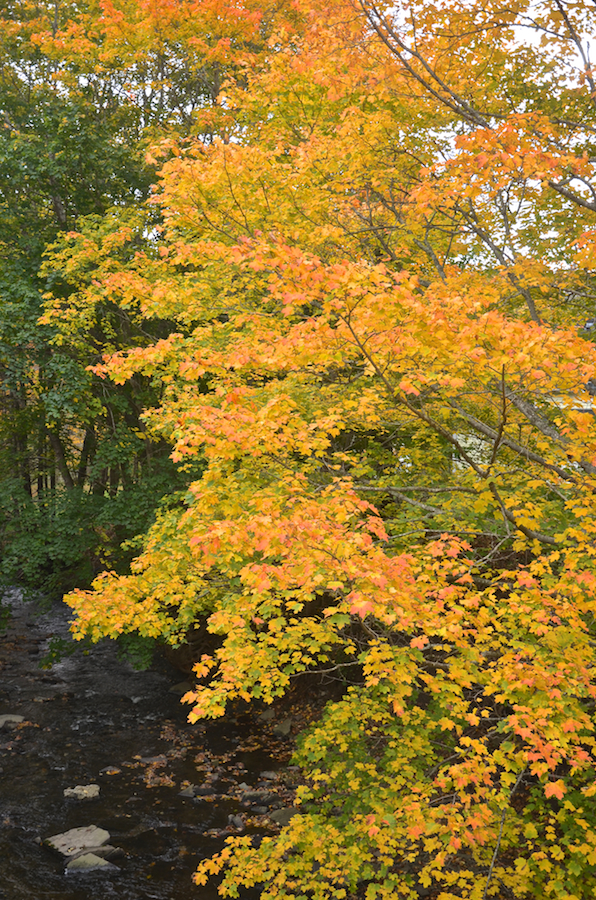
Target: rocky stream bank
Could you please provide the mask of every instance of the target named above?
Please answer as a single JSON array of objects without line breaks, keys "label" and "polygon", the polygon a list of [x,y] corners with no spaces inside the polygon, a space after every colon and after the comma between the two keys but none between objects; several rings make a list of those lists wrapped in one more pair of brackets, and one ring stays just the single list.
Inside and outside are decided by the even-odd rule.
[{"label": "rocky stream bank", "polygon": [[40,668],[52,640],[68,637],[69,610],[60,603],[42,613],[15,592],[10,597],[14,615],[0,641],[0,900],[98,900],[105,897],[135,900],[216,900],[216,886],[196,887],[191,878],[197,861],[219,850],[228,834],[249,833],[259,836],[279,830],[293,814],[293,792],[298,773],[288,765],[295,723],[287,706],[275,710],[238,712],[221,723],[187,723],[187,708],[180,704],[180,673],[163,659],[157,659],[148,671],[139,672],[118,657],[114,643],[106,641],[87,649],[81,647],[48,669]]}]

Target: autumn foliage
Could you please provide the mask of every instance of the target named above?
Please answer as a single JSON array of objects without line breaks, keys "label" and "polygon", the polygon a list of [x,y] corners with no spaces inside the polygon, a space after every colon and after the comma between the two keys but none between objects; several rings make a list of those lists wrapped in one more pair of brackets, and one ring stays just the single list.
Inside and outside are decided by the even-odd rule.
[{"label": "autumn foliage", "polygon": [[[299,816],[257,848],[244,836],[198,867],[197,884],[223,869],[223,896],[260,884],[265,898],[589,898],[596,891],[595,744],[596,435],[593,415],[596,218],[594,111],[596,87],[586,44],[596,25],[596,8],[584,2],[395,4],[365,0],[296,0],[286,5],[210,2],[148,4],[124,0],[92,12],[99,66],[129,65],[184,50],[187,69],[160,84],[165,97],[213,66],[218,84],[191,109],[187,98],[167,123],[147,117],[147,154],[159,173],[148,202],[115,208],[63,235],[45,266],[69,282],[68,294],[47,294],[43,321],[63,342],[91,334],[98,308],[132,310],[145,337],[154,323],[169,324],[154,338],[111,348],[91,364],[92,377],[107,385],[158,384],[160,397],[141,416],[148,435],[167,443],[189,486],[162,508],[128,574],[103,573],[90,590],[70,593],[77,637],[135,633],[179,643],[190,626],[205,619],[222,646],[199,662],[190,718],[222,716],[231,700],[274,702],[304,673],[322,671],[344,681],[345,689],[300,741],[296,758],[304,773]],[[83,33],[74,24],[51,38],[57,53],[75,54]]]}]

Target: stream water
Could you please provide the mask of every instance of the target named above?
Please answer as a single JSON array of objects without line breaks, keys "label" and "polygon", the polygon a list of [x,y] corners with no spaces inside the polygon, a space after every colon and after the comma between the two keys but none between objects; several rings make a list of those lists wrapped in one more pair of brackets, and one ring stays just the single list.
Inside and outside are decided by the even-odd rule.
[{"label": "stream water", "polygon": [[[139,900],[216,900],[216,886],[196,887],[191,877],[197,862],[222,848],[226,834],[243,830],[256,835],[276,830],[262,808],[251,807],[246,798],[250,789],[272,788],[276,799],[270,807],[291,806],[291,771],[286,768],[288,757],[287,741],[272,739],[270,725],[262,724],[256,714],[244,715],[215,724],[188,724],[186,708],[171,688],[184,677],[161,658],[148,671],[138,672],[118,658],[113,642],[103,642],[86,651],[82,648],[45,671],[39,667],[51,639],[68,635],[69,610],[60,603],[40,614],[15,591],[11,599],[14,615],[5,633],[0,636],[0,714],[22,715],[25,721],[13,727],[0,728],[0,900],[98,900],[105,897]],[[66,872],[64,861],[40,843],[48,837],[87,824],[109,830],[110,843],[124,852],[114,862],[120,869],[113,874]],[[98,783],[101,793],[96,800],[65,799],[64,789]],[[187,785],[203,785],[203,796],[180,796]]]}]

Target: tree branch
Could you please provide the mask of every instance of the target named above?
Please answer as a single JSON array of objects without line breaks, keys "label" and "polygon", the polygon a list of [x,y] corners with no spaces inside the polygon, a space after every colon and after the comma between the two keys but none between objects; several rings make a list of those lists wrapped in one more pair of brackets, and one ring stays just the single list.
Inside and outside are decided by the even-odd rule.
[{"label": "tree branch", "polygon": [[498,504],[505,519],[511,523],[515,529],[520,531],[527,537],[532,540],[536,540],[542,543],[556,546],[557,544],[554,538],[528,528],[517,521],[513,513],[507,508],[499,494],[495,484],[491,481],[488,485],[491,492]]}]

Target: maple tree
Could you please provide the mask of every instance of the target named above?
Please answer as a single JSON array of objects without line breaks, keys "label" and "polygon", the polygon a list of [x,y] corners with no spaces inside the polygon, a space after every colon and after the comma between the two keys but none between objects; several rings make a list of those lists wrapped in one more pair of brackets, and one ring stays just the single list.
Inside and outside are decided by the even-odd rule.
[{"label": "maple tree", "polygon": [[[197,664],[191,718],[221,716],[233,699],[272,703],[305,671],[343,676],[346,690],[300,740],[296,757],[305,775],[298,814],[280,834],[255,845],[239,836],[198,868],[197,883],[223,870],[222,894],[233,897],[245,886],[261,885],[264,897],[543,897],[567,900],[592,896],[596,882],[594,735],[595,444],[591,392],[596,377],[593,341],[596,186],[593,182],[595,86],[587,48],[596,10],[584,2],[396,4],[341,0],[329,8],[314,0],[296,0],[291,13],[269,21],[266,49],[220,86],[208,133],[168,133],[149,153],[160,179],[149,203],[136,209],[133,226],[115,214],[65,237],[49,265],[69,274],[73,292],[47,298],[45,321],[65,337],[84,334],[100,303],[136,310],[143,321],[176,323],[161,339],[109,349],[93,375],[117,386],[141,378],[162,384],[161,398],[143,416],[144,428],[172,446],[172,459],[189,477],[188,490],[162,509],[128,575],[105,572],[90,590],[70,593],[75,635],[97,638],[131,632],[176,642],[203,618],[222,646]],[[246,5],[247,21],[260,21],[257,6]]]}]

